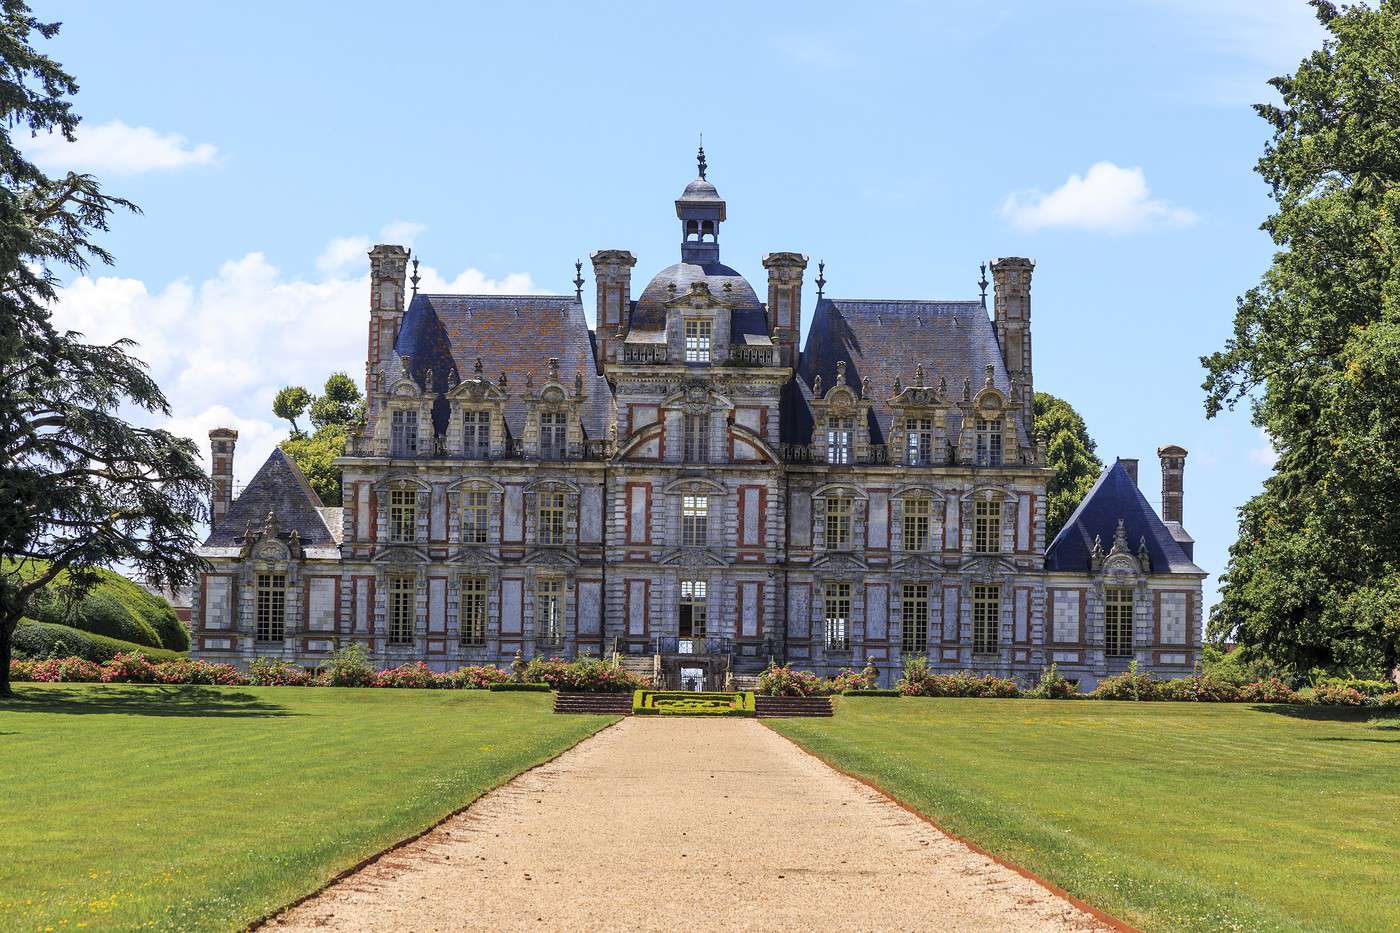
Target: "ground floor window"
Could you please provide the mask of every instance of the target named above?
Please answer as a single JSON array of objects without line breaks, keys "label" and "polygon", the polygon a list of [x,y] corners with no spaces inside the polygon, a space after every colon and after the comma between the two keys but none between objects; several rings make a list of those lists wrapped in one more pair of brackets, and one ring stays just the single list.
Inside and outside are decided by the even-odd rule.
[{"label": "ground floor window", "polygon": [[469,577],[462,580],[461,589],[461,599],[459,615],[461,638],[465,644],[484,644],[487,614],[487,582],[485,577]]},{"label": "ground floor window", "polygon": [[536,628],[538,640],[551,644],[561,643],[563,639],[563,585],[561,580],[542,580],[537,584],[536,599]]},{"label": "ground floor window", "polygon": [[680,586],[680,600],[678,622],[678,634],[680,638],[704,637],[707,633],[707,580],[682,580]]},{"label": "ground floor window", "polygon": [[415,617],[415,577],[405,576],[390,576],[388,583],[387,626],[387,639],[390,644],[411,644]]},{"label": "ground floor window", "polygon": [[256,581],[256,641],[282,641],[285,637],[285,619],[286,577],[282,574],[258,574]]},{"label": "ground floor window", "polygon": [[973,590],[973,654],[994,654],[998,651],[1001,611],[1001,588],[996,585],[974,585]]},{"label": "ground floor window", "polygon": [[927,584],[905,584],[902,588],[901,612],[902,622],[901,648],[904,653],[921,653],[927,651],[928,643],[929,599],[929,588]]},{"label": "ground floor window", "polygon": [[1109,657],[1131,657],[1133,653],[1133,590],[1128,588],[1106,588],[1105,593],[1105,654]]},{"label": "ground floor window", "polygon": [[825,586],[824,594],[826,637],[826,646],[829,651],[846,651],[850,649],[849,630],[851,611],[851,583],[830,583]]}]

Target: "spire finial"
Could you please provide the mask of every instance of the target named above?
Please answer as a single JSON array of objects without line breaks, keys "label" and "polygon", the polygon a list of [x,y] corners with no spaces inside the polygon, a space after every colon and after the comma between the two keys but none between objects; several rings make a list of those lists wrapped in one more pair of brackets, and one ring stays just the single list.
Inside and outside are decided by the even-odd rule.
[{"label": "spire finial", "polygon": [[418,273],[419,260],[415,257],[412,261],[413,273],[410,278],[412,286],[412,293],[415,297],[418,292],[418,284],[420,280]]},{"label": "spire finial", "polygon": [[707,164],[703,144],[703,132],[700,135],[700,143],[697,156],[699,175],[701,179],[706,179]]},{"label": "spire finial", "polygon": [[986,277],[986,264],[982,263],[979,267],[981,276],[979,283],[981,294],[981,304],[984,310],[986,309],[986,295],[988,284]]},{"label": "spire finial", "polygon": [[823,259],[819,263],[819,273],[816,280],[817,290],[817,296],[820,300],[824,295],[824,287],[827,281],[824,276],[824,270],[825,264]]},{"label": "spire finial", "polygon": [[581,272],[581,260],[576,260],[575,264],[576,272],[576,276],[573,282],[576,289],[576,300],[581,301],[584,282]]}]

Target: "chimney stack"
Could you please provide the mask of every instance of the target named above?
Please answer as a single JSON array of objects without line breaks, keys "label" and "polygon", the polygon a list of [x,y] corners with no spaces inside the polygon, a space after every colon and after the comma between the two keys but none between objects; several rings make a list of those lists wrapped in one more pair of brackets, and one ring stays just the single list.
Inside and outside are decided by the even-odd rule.
[{"label": "chimney stack", "polygon": [[233,459],[238,432],[230,428],[215,428],[209,431],[212,458],[211,481],[211,527],[217,525],[228,512],[233,498]]},{"label": "chimney stack", "polygon": [[1161,466],[1162,488],[1161,503],[1163,521],[1183,523],[1183,484],[1184,462],[1188,452],[1178,445],[1168,445],[1158,449]]},{"label": "chimney stack", "polygon": [[1008,374],[1013,383],[1021,387],[1021,417],[1027,431],[1031,432],[1034,421],[1034,390],[1031,341],[1031,285],[1035,262],[1025,257],[1005,257],[992,260],[991,267],[995,287],[993,313],[997,338]]},{"label": "chimney stack", "polygon": [[379,388],[380,373],[391,358],[405,311],[404,285],[410,251],[401,245],[380,244],[373,247],[368,254],[370,261],[370,320],[366,372],[366,412],[371,428],[381,402]]},{"label": "chimney stack", "polygon": [[635,256],[628,250],[611,249],[596,251],[590,255],[595,277],[595,333],[599,356],[598,363],[600,373],[605,362],[620,361],[620,350],[616,334],[626,332],[629,324],[631,271],[636,262]]},{"label": "chimney stack", "polygon": [[1123,464],[1125,470],[1135,486],[1138,486],[1138,472],[1139,460],[1136,458],[1120,458],[1117,459]]},{"label": "chimney stack", "polygon": [[808,261],[806,257],[794,252],[778,252],[764,255],[762,263],[768,273],[768,325],[770,336],[776,334],[782,364],[796,369],[800,326],[803,274]]}]

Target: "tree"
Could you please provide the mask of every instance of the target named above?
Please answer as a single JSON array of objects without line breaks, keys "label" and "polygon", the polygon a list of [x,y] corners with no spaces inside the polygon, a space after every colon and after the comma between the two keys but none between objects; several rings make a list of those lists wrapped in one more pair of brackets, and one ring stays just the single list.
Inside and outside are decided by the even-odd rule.
[{"label": "tree", "polygon": [[339,505],[341,501],[341,472],[332,461],[343,455],[346,441],[351,431],[358,429],[364,418],[363,400],[359,387],[347,374],[336,372],[326,379],[322,394],[314,399],[302,387],[286,387],[280,391],[273,406],[277,416],[292,420],[277,407],[290,393],[300,393],[297,416],[309,405],[311,421],[316,430],[309,436],[299,431],[293,421],[293,436],[278,445],[291,457],[323,502],[328,505]]},{"label": "tree", "polygon": [[1238,641],[1249,653],[1301,671],[1314,667],[1394,670],[1400,643],[1400,220],[1400,0],[1382,0],[1374,9],[1313,0],[1317,15],[1330,35],[1292,74],[1271,80],[1283,103],[1255,107],[1273,132],[1256,169],[1268,184],[1277,209],[1262,225],[1278,247],[1268,271],[1237,303],[1233,334],[1223,350],[1203,359],[1208,417],[1248,399],[1254,423],[1267,431],[1279,456],[1262,492],[1244,505],[1208,633],[1215,642]]},{"label": "tree", "polygon": [[[208,486],[194,443],[163,430],[133,426],[119,416],[126,408],[168,416],[167,401],[125,339],[107,347],[85,344],[80,334],[56,330],[49,310],[61,287],[55,269],[86,270],[92,260],[110,264],[111,257],[92,237],[107,230],[111,213],[135,205],[105,194],[92,176],[71,173],[52,179],[21,155],[10,134],[16,126],[35,132],[58,132],[71,142],[79,120],[68,99],[78,88],[62,67],[30,43],[57,35],[59,24],[39,22],[20,0],[0,0],[0,237],[0,529],[0,673],[0,695],[8,695],[12,636],[33,595],[64,572],[75,595],[94,584],[99,567],[120,562],[154,585],[185,586],[195,582],[204,564],[190,556],[198,542],[194,527],[205,515]],[[41,560],[48,563],[40,572],[29,573]]]},{"label": "tree", "polygon": [[311,401],[311,397],[307,390],[300,386],[288,386],[281,389],[274,398],[273,411],[277,417],[287,421],[290,425],[294,436],[301,436],[303,433],[296,421],[306,410]]},{"label": "tree", "polygon": [[1096,454],[1096,444],[1089,435],[1083,419],[1068,402],[1047,393],[1037,392],[1033,400],[1035,432],[1045,441],[1046,463],[1055,471],[1047,486],[1046,519],[1046,540],[1048,544],[1060,530],[1103,471],[1103,465]]}]

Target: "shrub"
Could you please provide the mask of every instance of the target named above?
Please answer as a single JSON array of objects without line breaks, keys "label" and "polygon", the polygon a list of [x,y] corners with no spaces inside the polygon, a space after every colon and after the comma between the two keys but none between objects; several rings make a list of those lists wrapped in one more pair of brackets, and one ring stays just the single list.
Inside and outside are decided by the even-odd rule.
[{"label": "shrub", "polygon": [[223,663],[217,663],[200,660],[181,659],[181,660],[163,662],[155,665],[156,678],[159,683],[168,684],[182,684],[236,686],[248,685],[249,681],[234,665]]},{"label": "shrub", "polygon": [[903,695],[900,690],[891,688],[854,688],[843,691],[843,696],[894,697],[899,697]]},{"label": "shrub", "polygon": [[1362,706],[1367,704],[1369,698],[1362,692],[1352,687],[1332,684],[1325,684],[1312,689],[1311,701],[1319,705],[1330,706]]},{"label": "shrub", "polygon": [[1301,703],[1302,699],[1299,694],[1278,678],[1269,678],[1248,684],[1240,688],[1240,699],[1245,702],[1268,703]]},{"label": "shrub", "polygon": [[1155,699],[1164,700],[1202,702],[1239,702],[1242,698],[1240,689],[1233,685],[1207,675],[1197,675],[1189,677],[1169,679],[1155,684]]},{"label": "shrub", "polygon": [[12,638],[12,649],[16,657],[35,659],[75,656],[100,663],[109,660],[118,653],[138,651],[156,660],[173,660],[181,657],[180,653],[145,646],[83,631],[63,625],[27,620],[21,621]]},{"label": "shrub", "polygon": [[510,673],[493,667],[462,667],[457,670],[439,676],[444,686],[459,689],[488,689],[494,685],[509,682]]},{"label": "shrub", "polygon": [[[72,599],[68,589],[71,579],[66,571],[42,589],[32,604],[32,613],[38,621],[65,626],[147,647],[182,652],[188,650],[190,643],[188,630],[165,599],[149,592],[118,573],[104,569],[95,571],[96,583],[81,599]],[[46,562],[26,562],[18,572],[27,579],[47,569]],[[14,562],[7,562],[6,569],[16,568]]]},{"label": "shrub", "polygon": [[1386,709],[1400,709],[1400,690],[1383,694],[1375,698],[1376,705]]},{"label": "shrub", "polygon": [[[622,668],[596,658],[584,657],[567,666],[561,682],[555,688],[574,692],[603,693],[628,693],[650,686],[643,678]],[[542,677],[537,680],[546,680]]]},{"label": "shrub", "polygon": [[842,669],[828,683],[830,693],[844,693],[848,694],[853,691],[872,690],[877,687],[878,677],[870,678],[865,672],[848,669]]},{"label": "shrub", "polygon": [[25,681],[43,683],[73,683],[77,682],[90,683],[101,682],[103,678],[103,670],[101,666],[87,659],[76,657],[66,657],[27,661],[11,661],[11,680],[18,682]]},{"label": "shrub", "polygon": [[1313,686],[1319,688],[1324,687],[1333,688],[1350,689],[1361,693],[1368,698],[1374,698],[1396,690],[1396,684],[1392,681],[1351,677],[1328,676],[1314,680]]},{"label": "shrub", "polygon": [[360,687],[372,685],[375,677],[375,672],[368,662],[365,646],[358,642],[351,642],[333,653],[323,673],[325,685],[343,687]]},{"label": "shrub", "polygon": [[505,682],[491,685],[488,690],[495,692],[549,692],[554,689],[547,683],[528,683]]},{"label": "shrub", "polygon": [[784,697],[802,697],[830,695],[832,688],[830,683],[809,672],[797,671],[787,666],[771,665],[759,675],[755,692],[760,695]]},{"label": "shrub", "polygon": [[1012,698],[1021,694],[1019,688],[1014,680],[965,671],[949,674],[934,673],[929,667],[926,657],[907,658],[903,675],[898,686],[902,694],[907,696],[944,697]]},{"label": "shrub", "polygon": [[403,664],[397,667],[380,671],[373,675],[369,685],[374,687],[431,689],[440,685],[436,674],[430,670],[424,662],[417,661]]},{"label": "shrub", "polygon": [[258,686],[308,686],[314,684],[312,672],[298,665],[280,659],[259,657],[252,660],[249,667],[249,683]]},{"label": "shrub", "polygon": [[1140,672],[1135,659],[1126,672],[1106,677],[1089,695],[1090,699],[1107,700],[1151,701],[1158,698],[1158,682],[1154,681],[1149,673]]},{"label": "shrub", "polygon": [[1079,696],[1078,685],[1058,673],[1056,666],[1053,662],[1049,669],[1043,672],[1039,682],[1032,690],[1025,692],[1026,697],[1038,699],[1072,699]]},{"label": "shrub", "polygon": [[126,653],[120,653],[102,666],[101,681],[105,683],[154,683],[157,679],[157,672],[154,665],[140,651]]}]

